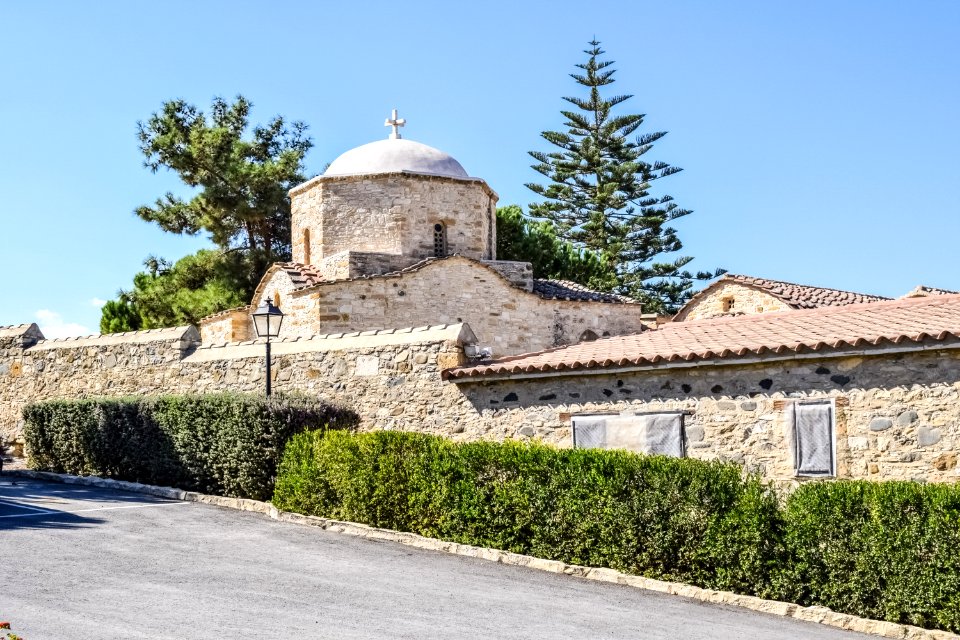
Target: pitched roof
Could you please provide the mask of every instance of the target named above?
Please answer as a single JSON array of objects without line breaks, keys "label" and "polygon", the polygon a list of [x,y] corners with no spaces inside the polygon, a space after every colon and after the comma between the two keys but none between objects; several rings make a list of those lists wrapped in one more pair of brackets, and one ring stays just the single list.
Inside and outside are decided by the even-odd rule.
[{"label": "pitched roof", "polygon": [[533,286],[533,292],[545,299],[557,299],[575,301],[584,301],[629,304],[639,304],[639,301],[629,297],[616,294],[600,292],[590,289],[580,284],[566,280],[534,279]]},{"label": "pitched roof", "polygon": [[537,372],[578,371],[582,370],[655,365],[660,363],[729,360],[734,364],[738,358],[772,354],[787,357],[798,353],[843,351],[852,348],[898,344],[922,346],[932,343],[960,340],[960,294],[912,298],[817,309],[720,318],[666,324],[654,331],[603,339],[446,371],[443,377],[450,379]]},{"label": "pitched roof", "polygon": [[294,291],[325,282],[323,276],[315,266],[292,262],[285,263],[273,263],[262,277],[253,295],[253,304],[248,306],[254,307],[262,301],[267,283],[272,275],[279,271],[285,271],[290,278],[294,286]]},{"label": "pitched roof", "polygon": [[709,291],[722,284],[731,282],[758,289],[777,298],[795,309],[809,309],[890,300],[885,297],[841,290],[800,284],[736,274],[728,274],[722,276],[696,295],[677,313],[676,318],[683,319],[686,311],[691,308]]},{"label": "pitched roof", "polygon": [[923,285],[919,285],[902,297],[915,297],[935,295],[946,295],[955,294],[960,292],[948,290]]},{"label": "pitched roof", "polygon": [[25,323],[23,324],[4,326],[0,326],[0,338],[15,337],[19,337],[23,336],[35,328],[39,334],[39,329],[35,323]]},{"label": "pitched roof", "polygon": [[[402,269],[378,274],[369,274],[334,280],[326,280],[314,266],[295,263],[277,263],[271,266],[262,279],[254,295],[254,301],[259,300],[270,276],[280,270],[285,271],[292,279],[294,286],[293,291],[298,292],[325,284],[384,278],[393,278],[420,271],[437,263],[457,259],[461,259],[481,266],[491,271],[512,286],[517,287],[499,271],[485,262],[457,254],[452,254],[447,256],[426,258]],[[544,299],[630,304],[640,304],[635,300],[625,296],[594,291],[580,284],[564,280],[535,279],[533,285],[533,293]]]}]

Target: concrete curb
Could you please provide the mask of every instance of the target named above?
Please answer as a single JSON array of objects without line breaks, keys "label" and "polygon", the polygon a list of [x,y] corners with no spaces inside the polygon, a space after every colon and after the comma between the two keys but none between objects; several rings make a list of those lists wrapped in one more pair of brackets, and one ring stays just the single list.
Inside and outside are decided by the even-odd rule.
[{"label": "concrete curb", "polygon": [[863,618],[835,612],[825,607],[816,606],[804,607],[796,604],[701,588],[681,583],[669,582],[622,573],[612,569],[587,567],[487,548],[483,548],[425,537],[415,534],[377,528],[358,523],[346,522],[282,511],[267,502],[209,495],[177,489],[102,478],[94,476],[78,476],[26,470],[8,470],[3,475],[114,489],[171,499],[210,504],[226,508],[263,514],[277,521],[318,527],[328,531],[374,540],[392,542],[422,549],[487,560],[509,565],[574,576],[590,580],[619,584],[635,588],[681,596],[708,603],[730,605],[756,611],[883,637],[910,640],[960,640],[960,636],[949,632]]}]

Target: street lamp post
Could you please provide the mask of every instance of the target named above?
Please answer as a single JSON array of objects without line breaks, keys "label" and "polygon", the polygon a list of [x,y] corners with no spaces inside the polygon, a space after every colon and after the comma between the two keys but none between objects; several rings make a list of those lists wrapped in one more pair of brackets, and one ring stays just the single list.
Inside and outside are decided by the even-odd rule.
[{"label": "street lamp post", "polygon": [[278,307],[272,304],[269,299],[265,299],[262,305],[255,310],[252,315],[255,329],[257,336],[266,338],[266,397],[271,397],[271,345],[270,341],[272,337],[278,337],[284,315]]}]

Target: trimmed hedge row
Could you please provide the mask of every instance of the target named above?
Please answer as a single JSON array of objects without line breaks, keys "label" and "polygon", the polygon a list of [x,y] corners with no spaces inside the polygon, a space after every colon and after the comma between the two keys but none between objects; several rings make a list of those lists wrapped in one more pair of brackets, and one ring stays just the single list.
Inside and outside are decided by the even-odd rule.
[{"label": "trimmed hedge row", "polygon": [[260,396],[224,393],[220,394],[46,401],[29,405],[24,410],[25,427],[24,432],[30,463],[35,469],[79,475],[94,475],[236,497],[269,500],[273,490],[273,482],[284,445],[293,434],[326,425],[338,429],[354,424],[353,415],[302,396],[279,396],[269,401]]},{"label": "trimmed hedge row", "polygon": [[777,513],[776,498],[756,476],[743,480],[738,467],[694,460],[641,456],[615,451],[557,449],[517,443],[478,442],[457,444],[442,438],[420,434],[382,431],[355,435],[340,433],[303,433],[290,441],[279,472],[273,503],[281,509],[415,532],[428,536],[592,566],[603,566],[664,579],[690,582],[720,589],[747,590],[767,575],[772,554],[768,533]]},{"label": "trimmed hedge row", "polygon": [[960,632],[960,486],[899,481],[880,482],[860,481],[823,481],[802,486],[788,497],[784,514],[783,563],[773,577],[777,597],[806,605],[819,605],[865,617]]},{"label": "trimmed hedge row", "polygon": [[960,631],[960,487],[899,482],[831,481],[806,484],[782,500],[769,486],[736,465],[639,455],[618,451],[556,449],[536,444],[479,442],[458,444],[435,436],[383,431],[362,434],[306,432],[291,439],[279,469],[273,503],[280,509],[396,529],[449,540],[698,585],[831,608],[838,611],[895,622]]}]

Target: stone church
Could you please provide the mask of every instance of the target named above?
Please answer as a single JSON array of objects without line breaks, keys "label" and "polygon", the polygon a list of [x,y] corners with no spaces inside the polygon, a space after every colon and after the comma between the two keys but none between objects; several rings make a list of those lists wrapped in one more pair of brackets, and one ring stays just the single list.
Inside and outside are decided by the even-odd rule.
[{"label": "stone church", "polygon": [[645,314],[639,304],[629,298],[592,291],[572,282],[535,279],[530,263],[496,260],[496,192],[481,178],[471,177],[458,161],[442,151],[401,137],[398,129],[406,123],[395,114],[385,123],[393,129],[388,139],[366,144],[343,153],[319,176],[291,190],[293,262],[273,265],[263,277],[250,306],[226,311],[204,319],[200,325],[204,344],[243,341],[253,338],[250,312],[267,297],[285,313],[281,338],[430,325],[468,323],[481,345],[495,356],[514,355],[608,336],[639,332],[655,324],[655,316]]},{"label": "stone church", "polygon": [[280,337],[273,341],[271,379],[277,391],[305,393],[354,412],[361,430],[388,429],[434,433],[458,440],[533,440],[566,447],[624,448],[647,453],[735,462],[772,480],[791,485],[813,478],[835,477],[953,482],[960,480],[960,293],[922,285],[898,299],[728,273],[694,296],[672,321],[659,323],[636,302],[569,283],[534,278],[530,264],[496,260],[496,194],[484,180],[469,176],[460,163],[442,151],[399,137],[402,121],[393,115],[390,138],[346,151],[320,176],[292,189],[293,262],[273,265],[264,276],[249,306],[218,313],[193,326],[64,339],[46,339],[35,323],[0,328],[0,442],[23,448],[23,406],[45,399],[234,391],[263,394],[266,374],[264,341],[253,336],[250,313],[266,298],[286,313]]}]

